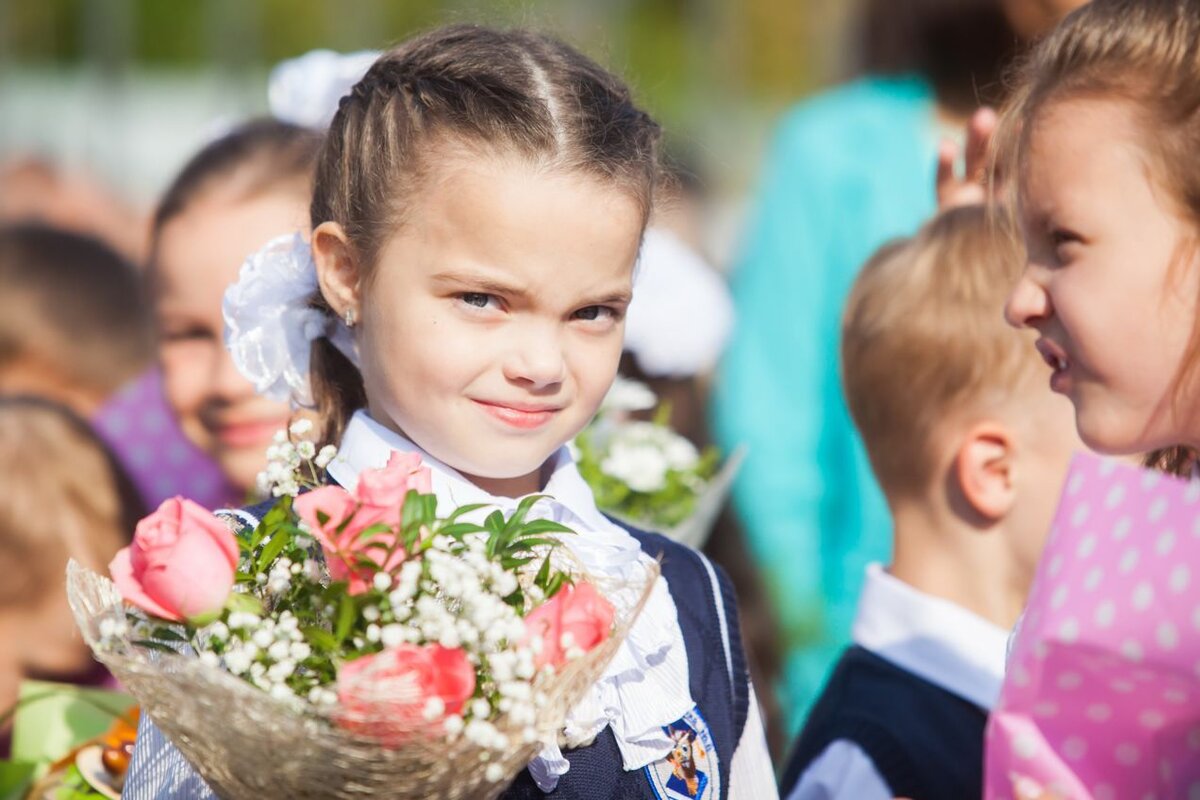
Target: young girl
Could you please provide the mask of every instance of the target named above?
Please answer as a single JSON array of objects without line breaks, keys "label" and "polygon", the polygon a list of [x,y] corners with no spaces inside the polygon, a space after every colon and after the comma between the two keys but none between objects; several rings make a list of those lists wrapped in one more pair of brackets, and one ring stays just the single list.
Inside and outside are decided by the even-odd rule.
[{"label": "young girl", "polygon": [[[1000,130],[1001,170],[1015,182],[1018,219],[1028,252],[1026,268],[1006,307],[1009,322],[1038,331],[1037,348],[1051,369],[1050,387],[1073,401],[1079,434],[1089,447],[1107,454],[1158,453],[1152,460],[1184,475],[1191,471],[1200,442],[1200,353],[1197,349],[1197,315],[1200,298],[1200,167],[1195,156],[1200,143],[1200,63],[1194,46],[1200,39],[1200,0],[1095,0],[1069,17],[1032,55]],[[1189,651],[1197,652],[1194,632]]]},{"label": "young girl", "polygon": [[256,475],[265,467],[265,452],[275,431],[286,426],[290,411],[286,403],[257,396],[253,384],[238,373],[223,343],[222,294],[235,279],[245,256],[282,231],[303,228],[320,136],[306,129],[270,120],[250,122],[206,146],[189,161],[166,191],[153,218],[150,262],[148,272],[157,320],[161,364],[167,397],[189,439],[216,461],[232,486],[232,500],[245,497],[254,490]]},{"label": "young girl", "polygon": [[[447,507],[483,501],[509,512],[523,495],[545,493],[535,513],[564,522],[582,534],[567,541],[587,569],[631,578],[661,557],[662,577],[608,670],[570,715],[566,732],[585,746],[545,748],[502,796],[509,798],[552,796],[565,798],[772,797],[776,792],[752,688],[747,679],[732,591],[721,573],[699,554],[664,539],[619,528],[599,513],[565,446],[593,415],[615,375],[641,235],[653,205],[659,129],[613,76],[565,45],[535,34],[464,26],[440,30],[408,42],[381,57],[341,103],[320,155],[312,205],[312,242],[279,240],[254,257],[260,269],[248,272],[226,297],[231,350],[269,386],[259,354],[290,350],[286,340],[313,339],[276,370],[281,383],[314,400],[326,439],[340,444],[329,476],[343,486],[354,487],[360,470],[385,464],[394,450],[419,452],[433,472],[435,492]],[[209,796],[207,787],[150,723],[141,732],[126,797]],[[294,309],[270,311],[279,298],[319,283],[317,292],[300,291]]]}]

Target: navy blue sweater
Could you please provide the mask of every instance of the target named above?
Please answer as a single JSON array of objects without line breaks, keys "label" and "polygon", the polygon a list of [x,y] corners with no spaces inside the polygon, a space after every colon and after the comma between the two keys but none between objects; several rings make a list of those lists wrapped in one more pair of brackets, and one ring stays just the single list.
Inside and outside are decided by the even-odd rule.
[{"label": "navy blue sweater", "polygon": [[983,749],[986,710],[897,666],[864,648],[852,645],[842,655],[795,744],[782,778],[780,795],[786,798],[812,763],[836,740],[850,740],[866,753],[894,795],[919,800],[963,800],[981,797]]}]

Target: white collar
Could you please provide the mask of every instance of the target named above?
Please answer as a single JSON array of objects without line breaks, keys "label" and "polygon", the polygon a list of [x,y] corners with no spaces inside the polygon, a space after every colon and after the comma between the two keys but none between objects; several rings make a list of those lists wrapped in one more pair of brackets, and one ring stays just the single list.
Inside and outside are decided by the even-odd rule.
[{"label": "white collar", "polygon": [[867,566],[867,575],[852,633],[854,642],[902,668],[987,710],[991,709],[998,699],[1004,672],[1008,632],[991,622],[949,601],[923,593],[886,572],[879,563]]},{"label": "white collar", "polygon": [[[612,727],[627,772],[667,757],[674,743],[662,730],[696,706],[690,694],[687,657],[676,609],[665,579],[659,576],[640,615],[602,677],[567,717],[566,734],[573,741],[590,740],[606,726]],[[530,518],[554,519],[579,533],[563,540],[588,573],[609,575],[633,586],[643,585],[646,572],[654,563],[629,532],[609,520],[597,508],[590,488],[580,475],[567,448],[563,447],[552,456],[552,470],[542,493],[548,496],[531,507]],[[347,425],[336,457],[327,471],[342,487],[354,491],[361,471],[385,466],[393,451],[417,452],[431,472],[433,493],[438,497],[441,514],[463,505],[479,503],[510,513],[521,500],[494,496],[469,481],[462,474],[426,454],[411,441],[372,419],[365,410],[358,410]],[[548,745],[528,768],[542,791],[551,792],[570,767],[557,745]],[[628,590],[606,595],[619,609],[632,607],[640,597],[640,591]],[[482,519],[489,508],[475,513]]]}]

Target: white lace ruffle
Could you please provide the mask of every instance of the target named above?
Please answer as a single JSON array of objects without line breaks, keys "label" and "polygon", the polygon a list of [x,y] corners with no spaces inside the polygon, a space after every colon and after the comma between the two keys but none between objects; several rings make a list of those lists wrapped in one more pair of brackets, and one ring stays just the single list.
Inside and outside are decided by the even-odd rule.
[{"label": "white lace ruffle", "polygon": [[273,239],[244,262],[237,281],[224,292],[223,309],[226,345],[239,371],[252,382],[259,393],[279,401],[290,400],[302,406],[311,406],[313,401],[309,377],[311,342],[325,336],[354,364],[358,364],[357,346],[349,329],[338,319],[309,306],[319,288],[310,246],[300,234],[287,234]]}]

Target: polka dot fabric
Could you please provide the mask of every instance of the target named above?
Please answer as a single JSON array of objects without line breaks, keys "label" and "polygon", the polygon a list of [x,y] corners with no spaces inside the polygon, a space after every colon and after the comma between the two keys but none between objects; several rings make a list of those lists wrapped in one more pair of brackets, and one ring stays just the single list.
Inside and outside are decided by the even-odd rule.
[{"label": "polka dot fabric", "polygon": [[1027,609],[1012,640],[1005,683],[987,732],[985,798],[1014,798],[1016,786],[1051,790],[1057,797],[1102,800],[1200,800],[1200,482],[1188,482],[1088,455],[1074,459],[1049,540],[1038,569]]}]

